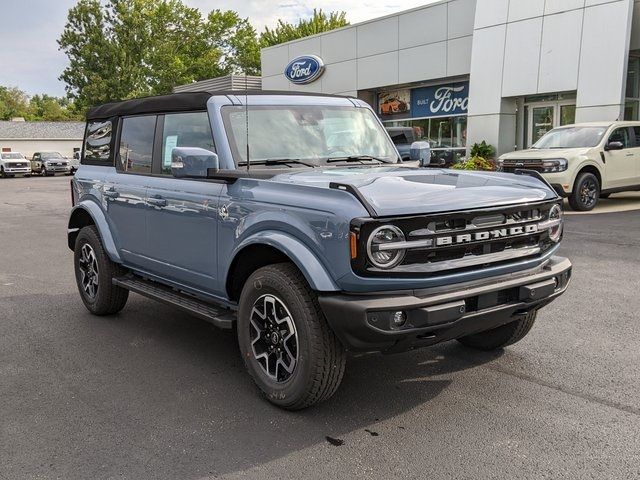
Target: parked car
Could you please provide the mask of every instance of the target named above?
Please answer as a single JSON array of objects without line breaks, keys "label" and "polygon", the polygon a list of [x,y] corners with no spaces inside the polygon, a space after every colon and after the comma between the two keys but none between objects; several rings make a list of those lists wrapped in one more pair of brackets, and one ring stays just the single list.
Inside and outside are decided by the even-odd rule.
[{"label": "parked car", "polygon": [[29,162],[20,152],[0,152],[0,175],[2,178],[15,177],[16,175],[29,176],[31,173]]},{"label": "parked car", "polygon": [[51,151],[46,151],[34,153],[31,162],[31,169],[33,173],[38,173],[44,176],[53,175],[57,173],[71,174],[71,167],[68,159],[62,156],[59,152]]},{"label": "parked car", "polygon": [[601,122],[570,125],[552,129],[529,149],[505,154],[499,158],[500,168],[506,172],[512,172],[518,169],[526,169],[538,171],[547,179],[560,196],[567,197],[570,205],[574,210],[585,211],[592,210],[600,198],[606,198],[614,192],[640,190],[640,122]]},{"label": "parked car", "polygon": [[[366,103],[355,98],[262,92],[248,95],[222,92],[173,94],[108,104],[89,110],[82,163],[70,185],[73,205],[68,222],[68,247],[74,251],[74,265],[79,294],[86,308],[95,315],[113,315],[124,308],[130,291],[173,305],[226,329],[236,326],[237,340],[248,372],[269,401],[285,409],[302,409],[333,396],[343,377],[347,351],[396,353],[455,339],[474,349],[496,350],[521,340],[534,325],[538,310],[564,293],[570,280],[571,262],[557,255],[563,228],[562,203],[556,192],[536,175],[453,171],[398,166],[398,153],[379,119]],[[336,130],[352,134],[329,136]]]},{"label": "parked car", "polygon": [[397,149],[403,162],[410,161],[410,156],[411,144],[416,141],[416,137],[412,127],[385,127],[390,137]]}]

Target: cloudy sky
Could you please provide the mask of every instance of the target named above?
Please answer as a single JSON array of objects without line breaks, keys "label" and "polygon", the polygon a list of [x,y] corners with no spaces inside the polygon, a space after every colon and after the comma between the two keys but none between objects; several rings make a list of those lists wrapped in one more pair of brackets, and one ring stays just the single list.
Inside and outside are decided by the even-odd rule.
[{"label": "cloudy sky", "polygon": [[[60,96],[64,95],[64,85],[56,80],[66,65],[66,56],[58,51],[56,41],[64,26],[68,9],[75,4],[77,0],[0,0],[0,86],[17,86],[30,94],[43,93]],[[183,0],[189,5],[200,8],[204,12],[217,8],[222,9],[235,9],[243,17],[248,17],[260,32],[266,26],[273,26],[279,18],[292,22],[310,15],[314,7],[327,11],[338,10],[346,10],[348,21],[354,23],[433,2],[435,0]]]}]

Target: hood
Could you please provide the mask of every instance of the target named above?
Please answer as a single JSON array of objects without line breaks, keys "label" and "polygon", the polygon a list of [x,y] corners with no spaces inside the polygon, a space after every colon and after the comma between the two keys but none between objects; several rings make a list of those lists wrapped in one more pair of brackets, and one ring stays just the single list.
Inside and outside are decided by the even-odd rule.
[{"label": "hood", "polygon": [[362,167],[326,168],[279,175],[272,178],[273,181],[327,188],[331,182],[346,184],[356,187],[374,208],[379,216],[393,216],[432,213],[538,202],[557,198],[556,193],[538,179],[530,176],[491,172],[471,172],[425,168],[390,167]]},{"label": "hood", "polygon": [[535,159],[543,159],[562,158],[569,159],[581,155],[586,155],[591,148],[566,148],[564,149],[558,148],[552,149],[530,149],[514,151],[500,156],[500,160]]}]

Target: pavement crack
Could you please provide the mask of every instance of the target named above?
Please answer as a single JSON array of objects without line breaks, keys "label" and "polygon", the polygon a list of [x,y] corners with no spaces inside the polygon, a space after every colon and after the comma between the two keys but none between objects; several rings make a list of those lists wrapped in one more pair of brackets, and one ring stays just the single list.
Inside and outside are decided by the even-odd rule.
[{"label": "pavement crack", "polygon": [[516,372],[494,365],[487,365],[486,368],[497,372],[515,377],[519,379],[561,392],[565,394],[580,398],[587,401],[595,403],[627,413],[640,416],[640,408],[634,407],[586,393],[581,392],[570,388],[563,387],[558,385],[532,376],[527,374]]}]

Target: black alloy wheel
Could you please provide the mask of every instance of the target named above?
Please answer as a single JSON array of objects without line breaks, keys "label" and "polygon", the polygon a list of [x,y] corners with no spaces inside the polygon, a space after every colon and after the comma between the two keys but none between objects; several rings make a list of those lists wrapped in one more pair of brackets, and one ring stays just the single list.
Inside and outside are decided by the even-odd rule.
[{"label": "black alloy wheel", "polygon": [[573,191],[569,199],[569,203],[572,209],[579,211],[591,211],[596,205],[600,196],[600,184],[597,177],[591,173],[581,173],[576,180]]}]

